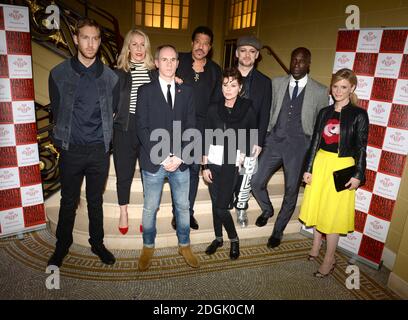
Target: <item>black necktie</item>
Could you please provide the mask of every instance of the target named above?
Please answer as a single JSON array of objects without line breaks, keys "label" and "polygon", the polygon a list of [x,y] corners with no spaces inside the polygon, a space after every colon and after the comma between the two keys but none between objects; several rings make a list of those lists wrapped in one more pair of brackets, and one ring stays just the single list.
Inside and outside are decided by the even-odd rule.
[{"label": "black necktie", "polygon": [[292,95],[292,100],[291,98],[292,103],[296,98],[298,93],[298,87],[299,89],[298,85],[298,81],[295,81],[295,84],[296,82]]},{"label": "black necktie", "polygon": [[171,86],[171,84],[168,84],[167,87],[168,87],[167,94],[167,102],[171,109],[173,108],[172,103],[172,98],[170,90]]}]

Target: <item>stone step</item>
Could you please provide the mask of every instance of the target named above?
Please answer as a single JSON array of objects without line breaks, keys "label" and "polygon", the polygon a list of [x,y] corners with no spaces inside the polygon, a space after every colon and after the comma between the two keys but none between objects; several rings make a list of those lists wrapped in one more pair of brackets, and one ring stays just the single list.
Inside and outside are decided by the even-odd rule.
[{"label": "stone step", "polygon": [[[120,210],[117,200],[117,193],[113,190],[106,190],[104,194],[104,213],[105,217],[119,218]],[[141,216],[143,207],[143,192],[131,192],[130,198],[130,202],[128,206],[129,218],[131,219],[135,216]],[[194,210],[197,213],[202,212],[211,211],[211,202],[208,188],[198,190]],[[282,196],[284,192],[284,184],[279,184],[275,185],[269,184],[268,189],[269,195],[273,205],[275,208],[280,207],[282,200]],[[160,215],[172,217],[172,210],[171,193],[169,188],[163,188],[162,197],[160,207]],[[86,213],[86,196],[84,190],[81,193],[81,198],[79,206],[79,211]],[[249,208],[257,208],[260,210],[256,200],[251,196],[249,203]]]},{"label": "stone step", "polygon": [[[118,222],[120,211],[117,201],[116,184],[116,178],[112,159],[104,198],[104,215],[105,245],[111,249],[141,249],[143,244],[141,231],[143,202],[143,190],[140,175],[140,171],[137,167],[131,190],[129,209],[129,233],[124,236],[118,231]],[[191,230],[191,243],[210,243],[214,237],[212,213],[212,207],[207,184],[200,178],[199,188],[195,204],[195,216],[200,226],[200,230]],[[178,241],[175,231],[171,228],[172,208],[170,190],[168,181],[163,186],[162,198],[159,210],[157,214],[157,230],[156,247],[164,247],[177,246]],[[267,225],[261,228],[255,226],[255,222],[261,211],[255,199],[251,197],[248,211],[249,226],[245,228],[237,227],[239,237],[243,239],[270,236],[276,219],[276,215],[269,220]],[[81,199],[78,209],[73,233],[74,243],[89,247],[88,240],[89,236],[88,227],[89,223],[88,218],[84,182],[81,194]],[[268,189],[271,201],[277,214],[282,203],[284,190],[284,172],[280,170],[273,175],[268,185]],[[55,233],[58,220],[60,193],[58,192],[46,201],[47,214],[51,229]],[[292,233],[299,232],[301,226],[298,220],[299,206],[304,194],[302,188],[298,198],[297,208],[284,233]],[[236,212],[231,210],[234,220],[236,220]],[[226,232],[224,236],[226,240]]]},{"label": "stone step", "polygon": [[[143,192],[143,187],[141,181],[141,176],[140,169],[136,168],[133,181],[131,187],[131,192]],[[112,172],[113,165],[112,161],[110,168],[110,172],[107,181],[106,186],[106,190],[116,190],[116,175],[114,169]],[[284,184],[284,175],[283,170],[279,170],[270,178],[269,184]],[[200,179],[198,189],[207,189],[208,187],[204,181],[200,173]],[[169,191],[169,185],[167,182],[164,186],[164,191]],[[84,182],[82,186],[82,190],[85,190],[86,183],[84,179]]]},{"label": "stone step", "polygon": [[[143,243],[141,229],[141,217],[129,219],[129,231],[127,235],[120,234],[117,227],[118,219],[104,216],[104,226],[105,236],[104,241],[106,246],[111,249],[142,249]],[[254,225],[259,213],[259,208],[250,208],[248,211],[248,217],[249,225],[245,228],[241,228],[236,222],[236,215],[234,210],[231,211],[236,225],[238,234],[241,239],[270,236],[276,219],[276,215],[269,220],[266,226],[260,228]],[[178,242],[176,233],[171,226],[171,216],[162,214],[158,211],[157,220],[156,248],[177,246]],[[205,243],[210,243],[214,238],[214,234],[212,220],[212,216],[210,212],[194,214],[200,226],[200,230],[191,230],[190,236],[192,244]],[[89,224],[87,216],[83,214],[78,214],[76,218],[73,234],[75,244],[89,246],[88,239],[89,239],[88,226]],[[299,232],[301,226],[297,218],[299,213],[299,201],[298,205],[284,233],[295,233]],[[58,218],[58,207],[47,207],[47,213],[51,228],[55,234]],[[227,240],[226,232],[223,237]]]}]

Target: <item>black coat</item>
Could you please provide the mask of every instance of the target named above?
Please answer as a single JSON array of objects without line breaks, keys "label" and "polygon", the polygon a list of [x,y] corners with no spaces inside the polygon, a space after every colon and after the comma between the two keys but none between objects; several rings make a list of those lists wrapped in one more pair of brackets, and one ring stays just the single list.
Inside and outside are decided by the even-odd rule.
[{"label": "black coat", "polygon": [[[368,137],[369,121],[367,112],[363,109],[349,103],[347,106],[343,107],[340,113],[340,129],[339,152],[339,157],[354,157],[356,165],[356,170],[353,176],[361,181],[360,186],[365,182],[366,156],[366,150]],[[314,131],[308,157],[307,156],[306,168],[306,172],[312,173],[313,162],[317,152],[319,150],[322,134],[324,127],[334,111],[334,105],[331,105],[320,110],[314,127]]]},{"label": "black coat", "polygon": [[271,105],[272,99],[272,86],[271,79],[262,73],[255,69],[251,70],[250,82],[249,99],[253,101],[253,106],[257,113],[257,117],[259,126],[258,145],[263,147],[264,141],[266,135],[269,122]]},{"label": "black coat", "polygon": [[[215,205],[219,208],[228,208],[231,201],[237,180],[238,174],[238,169],[235,165],[236,150],[244,151],[247,156],[251,154],[254,143],[251,144],[250,133],[250,129],[258,129],[257,113],[253,106],[252,101],[244,98],[238,98],[232,110],[231,114],[227,111],[224,105],[224,101],[211,105],[206,120],[205,129],[219,129],[223,132],[229,129],[233,130],[236,138],[235,143],[236,148],[230,153],[234,158],[228,160],[228,153],[229,141],[225,137],[223,142],[224,148],[224,162],[222,166],[218,166],[214,171],[214,165],[210,165],[210,169],[213,175],[214,183],[218,183],[220,192],[217,196],[217,202]],[[238,129],[246,129],[246,137],[245,141],[238,141]],[[209,144],[217,144],[215,138],[205,142],[204,155],[208,155],[208,150]],[[253,134],[257,135],[256,130]],[[214,177],[215,173],[218,176]]]}]

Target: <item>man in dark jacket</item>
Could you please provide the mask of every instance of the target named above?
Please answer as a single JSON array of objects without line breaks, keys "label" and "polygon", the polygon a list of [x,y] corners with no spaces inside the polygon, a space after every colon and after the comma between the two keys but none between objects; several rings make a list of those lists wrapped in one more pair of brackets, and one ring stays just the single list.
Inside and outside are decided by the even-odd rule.
[{"label": "man in dark jacket", "polygon": [[[212,47],[213,37],[213,32],[208,27],[202,26],[198,26],[194,31],[192,35],[192,51],[187,53],[180,53],[179,58],[179,65],[176,74],[183,82],[193,87],[194,99],[196,102],[196,128],[202,132],[209,106],[214,103],[223,99],[221,88],[221,68],[208,57]],[[199,226],[194,216],[194,205],[199,182],[199,177],[200,163],[195,163],[190,166],[190,187],[189,191],[190,211],[190,227],[198,230]],[[172,223],[173,228],[176,229],[176,221],[173,216]]]},{"label": "man in dark jacket", "polygon": [[143,272],[150,267],[155,248],[156,228],[156,217],[160,204],[164,180],[169,180],[177,222],[177,233],[179,248],[179,252],[184,258],[188,265],[195,268],[199,266],[198,260],[191,251],[190,244],[190,220],[188,195],[190,178],[186,155],[183,154],[187,145],[186,141],[177,141],[175,130],[179,130],[180,138],[186,130],[194,128],[195,124],[195,111],[193,91],[189,85],[175,83],[175,74],[178,63],[177,50],[172,45],[163,45],[156,50],[155,61],[159,71],[159,78],[139,87],[136,111],[136,125],[138,137],[141,143],[140,162],[142,173],[144,192],[144,202],[142,223],[143,227],[143,249],[138,262],[138,269]]},{"label": "man in dark jacket", "polygon": [[[270,78],[259,71],[255,68],[256,61],[259,57],[259,52],[262,47],[261,43],[255,36],[250,35],[240,37],[237,42],[236,56],[238,60],[238,69],[243,77],[243,88],[241,92],[241,96],[246,98],[252,100],[256,115],[258,126],[258,143],[253,148],[251,156],[257,158],[261,151],[268,127],[272,95],[272,87]],[[246,227],[248,223],[246,212],[250,195],[251,188],[250,183],[252,174],[244,174],[239,176],[239,182],[235,194],[235,200],[234,204],[237,211],[238,222],[242,227]],[[247,168],[249,173],[253,168]]]},{"label": "man in dark jacket", "polygon": [[102,63],[97,55],[101,41],[99,24],[91,19],[85,18],[78,21],[74,37],[74,41],[78,49],[78,55],[66,60],[52,69],[49,78],[49,92],[54,121],[53,138],[55,145],[61,149],[59,165],[61,186],[61,200],[58,224],[56,232],[57,241],[55,251],[49,260],[47,265],[55,265],[60,267],[73,241],[72,231],[74,226],[76,210],[79,201],[82,181],[86,176],[86,192],[89,220],[90,243],[92,252],[98,256],[103,263],[110,265],[115,263],[115,258],[105,247],[103,243],[104,236],[103,221],[103,193],[109,169],[109,148],[112,137],[113,125],[113,115],[118,96],[118,79],[114,72]]}]

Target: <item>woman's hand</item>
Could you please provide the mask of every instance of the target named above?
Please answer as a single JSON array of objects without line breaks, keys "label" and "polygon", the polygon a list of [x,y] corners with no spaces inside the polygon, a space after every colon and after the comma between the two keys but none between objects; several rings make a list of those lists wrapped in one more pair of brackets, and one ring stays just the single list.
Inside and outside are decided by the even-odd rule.
[{"label": "woman's hand", "polygon": [[202,175],[204,179],[207,183],[212,183],[212,174],[210,170],[211,169],[206,169],[202,171]]},{"label": "woman's hand", "polygon": [[312,174],[308,172],[305,172],[303,176],[303,180],[306,184],[310,185],[312,180]]},{"label": "woman's hand", "polygon": [[361,182],[359,179],[355,178],[352,177],[345,185],[350,190],[354,190],[358,188]]},{"label": "woman's hand", "polygon": [[258,157],[262,150],[262,147],[258,146],[259,145],[254,145],[252,151],[252,156],[256,158]]}]

